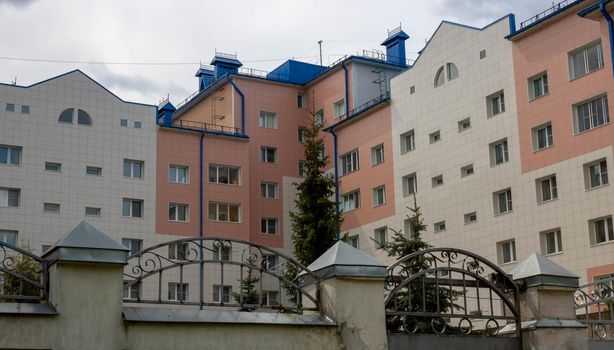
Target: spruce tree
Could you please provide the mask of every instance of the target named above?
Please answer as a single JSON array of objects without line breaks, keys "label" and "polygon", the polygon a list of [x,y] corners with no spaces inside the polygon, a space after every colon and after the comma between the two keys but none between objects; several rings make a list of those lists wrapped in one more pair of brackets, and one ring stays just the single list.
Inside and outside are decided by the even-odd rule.
[{"label": "spruce tree", "polygon": [[[233,297],[237,303],[241,305],[238,311],[252,311],[256,309],[255,305],[259,304],[259,294],[256,288],[256,284],[260,279],[252,274],[253,269],[248,267],[247,275],[243,279],[239,280],[240,282],[241,293],[237,292],[233,292]],[[246,260],[248,265],[254,265],[255,259],[254,257],[248,257]]]}]

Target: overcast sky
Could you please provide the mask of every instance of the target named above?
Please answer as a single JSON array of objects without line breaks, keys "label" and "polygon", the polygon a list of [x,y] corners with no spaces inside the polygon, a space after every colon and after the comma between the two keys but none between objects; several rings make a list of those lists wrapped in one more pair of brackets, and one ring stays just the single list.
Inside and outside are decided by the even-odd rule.
[{"label": "overcast sky", "polygon": [[[354,54],[365,49],[382,49],[380,43],[387,37],[387,29],[393,29],[401,23],[404,31],[410,35],[407,45],[408,56],[413,59],[443,19],[481,27],[509,13],[514,13],[518,23],[552,6],[552,2],[544,0],[369,0],[316,0],[312,1],[266,0],[203,1],[197,0],[0,0],[0,82],[11,83],[16,77],[18,85],[28,85],[71,70],[79,68],[125,100],[155,104],[169,93],[172,102],[178,102],[198,88],[194,75],[200,62],[209,64],[216,50],[236,54],[246,67],[270,71],[289,57],[313,63],[319,61],[317,41],[323,39],[323,64],[329,64],[345,54]],[[10,60],[5,58],[20,58],[42,60],[105,62],[104,64],[69,63]],[[126,63],[174,63],[170,65],[147,65]]]}]

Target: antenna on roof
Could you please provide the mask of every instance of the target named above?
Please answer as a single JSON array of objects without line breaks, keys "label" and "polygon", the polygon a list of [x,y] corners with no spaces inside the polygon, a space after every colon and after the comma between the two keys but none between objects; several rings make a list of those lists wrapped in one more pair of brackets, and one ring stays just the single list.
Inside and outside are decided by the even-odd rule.
[{"label": "antenna on roof", "polygon": [[12,85],[16,85],[17,83],[17,77],[15,77],[13,83],[12,81]]},{"label": "antenna on roof", "polygon": [[318,43],[319,47],[320,59],[320,65],[322,65],[322,46],[323,40],[319,40]]}]

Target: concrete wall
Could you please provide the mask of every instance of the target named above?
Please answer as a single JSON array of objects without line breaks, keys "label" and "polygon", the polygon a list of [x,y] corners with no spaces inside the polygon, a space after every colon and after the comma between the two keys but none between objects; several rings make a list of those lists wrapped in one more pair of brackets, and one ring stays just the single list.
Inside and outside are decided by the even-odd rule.
[{"label": "concrete wall", "polygon": [[506,350],[516,350],[520,349],[520,339],[516,338],[476,336],[457,336],[453,335],[441,336],[429,334],[416,334],[412,335],[404,334],[388,334],[389,350],[414,349],[458,349],[485,350],[489,349]]}]

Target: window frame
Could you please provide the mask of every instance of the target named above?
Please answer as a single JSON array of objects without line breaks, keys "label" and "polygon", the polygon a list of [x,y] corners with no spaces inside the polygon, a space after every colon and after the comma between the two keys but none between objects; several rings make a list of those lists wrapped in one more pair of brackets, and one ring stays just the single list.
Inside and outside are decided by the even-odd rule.
[{"label": "window frame", "polygon": [[[600,217],[589,220],[590,245],[593,246],[605,244],[609,243],[614,242],[614,229],[612,223],[612,215],[608,215],[606,216]],[[599,231],[597,225],[599,222],[603,222],[603,241],[598,240]]]},{"label": "window frame", "polygon": [[[278,161],[277,147],[265,146],[260,146],[259,150],[260,156],[260,162],[272,164],[276,164]],[[269,161],[269,152],[272,151],[273,153],[273,161]]]},{"label": "window frame", "polygon": [[121,238],[121,242],[123,246],[129,249],[129,255],[133,255],[137,253],[143,249],[143,240],[141,239],[125,238]]},{"label": "window frame", "polygon": [[[609,106],[607,94],[602,94],[590,98],[572,105],[574,135],[578,135],[603,126],[610,124],[609,111]],[[580,116],[580,111],[582,106],[586,106],[588,116]],[[596,103],[600,103],[603,114],[600,119],[598,113],[599,107]],[[588,120],[588,128],[581,130],[581,126],[583,129],[586,125],[585,120]],[[599,121],[602,118],[603,123],[598,124],[594,121]],[[597,108],[597,113],[593,110]]]},{"label": "window frame", "polygon": [[[17,188],[0,187],[0,192],[6,192],[6,206],[2,203],[0,203],[0,208],[19,208],[21,203],[21,189]],[[17,203],[15,205],[11,205],[11,195],[12,193],[12,197],[13,203]]]},{"label": "window frame", "polygon": [[[272,235],[280,235],[279,220],[278,218],[263,217],[261,219],[260,232],[261,234]],[[271,223],[273,223],[273,226],[271,226]]]},{"label": "window frame", "polygon": [[[460,168],[461,174],[461,178],[464,178],[475,174],[475,170],[473,162]],[[471,170],[471,172],[468,171]]]},{"label": "window frame", "polygon": [[[491,162],[491,167],[499,166],[505,164],[509,162],[509,146],[506,138],[493,142],[489,145]],[[502,160],[498,161],[499,154]]]},{"label": "window frame", "polygon": [[[169,202],[168,221],[175,222],[189,222],[189,204],[171,202],[170,204]],[[184,212],[183,216],[183,220],[180,219],[181,217],[180,213],[182,208]],[[171,214],[171,210],[172,210],[174,206],[175,209],[173,214]]]},{"label": "window frame", "polygon": [[[21,164],[22,156],[22,152],[23,148],[19,146],[5,145],[0,145],[0,149],[6,149],[6,162],[0,162],[0,165],[7,166],[20,166]],[[15,164],[13,161],[15,157],[17,158],[17,162]]]},{"label": "window frame", "polygon": [[43,202],[43,212],[49,214],[60,214],[61,208],[61,207],[60,203]]},{"label": "window frame", "polygon": [[[558,190],[557,183],[556,174],[552,174],[539,178],[535,180],[537,201],[538,204],[545,203],[558,199]],[[548,196],[546,196],[545,188],[548,190]],[[547,187],[544,187],[546,182],[548,182]]]},{"label": "window frame", "polygon": [[[511,187],[493,193],[493,201],[495,216],[497,216],[513,212],[513,201],[512,196]],[[505,195],[504,201],[505,205],[505,210],[502,210],[501,206],[502,202],[500,196]]]},{"label": "window frame", "polygon": [[[207,217],[209,221],[213,221],[225,223],[239,224],[242,223],[242,210],[241,205],[237,203],[233,203],[213,201],[208,201]],[[227,206],[226,214],[227,218],[226,220],[220,220],[220,206],[225,206],[223,205]],[[236,207],[237,215],[237,221],[231,221],[231,207]],[[215,217],[213,220],[211,210],[213,204],[215,207]]]},{"label": "window frame", "polygon": [[[127,218],[139,218],[139,219],[143,218],[144,210],[144,200],[131,198],[123,198],[122,201],[122,217]],[[139,216],[135,216],[134,213],[134,206],[136,202],[140,205]],[[125,208],[126,209],[125,205],[128,201],[129,203],[129,210],[128,215],[124,215],[126,214]]]},{"label": "window frame", "polygon": [[[563,252],[562,237],[560,228],[552,228],[554,229],[545,230],[540,232],[541,253],[545,256],[558,254]],[[554,246],[554,250],[550,252],[550,241],[549,236],[553,237]]]},{"label": "window frame", "polygon": [[[219,285],[215,284],[217,285],[213,285],[213,297],[212,299],[214,303],[221,303],[219,304],[231,303],[232,293],[232,286],[230,285]],[[228,293],[225,292],[228,291]],[[225,297],[228,296],[228,298]]]},{"label": "window frame", "polygon": [[[3,242],[9,244],[13,246],[17,246],[19,231],[15,230],[10,230],[0,229],[0,242]],[[12,239],[8,238],[12,237]],[[2,284],[0,284],[1,288]]]},{"label": "window frame", "polygon": [[410,130],[405,132],[400,135],[401,154],[403,154],[407,153],[416,149],[415,141],[415,131],[416,130],[412,129]]},{"label": "window frame", "polygon": [[[144,179],[144,161],[131,159],[124,159],[123,168],[123,178],[138,179]],[[136,164],[140,166],[140,176],[135,176],[136,170],[135,172],[135,168]],[[127,176],[126,169],[127,171],[126,166],[129,166],[129,171]]]},{"label": "window frame", "polygon": [[[459,133],[469,130],[472,127],[471,122],[471,118],[469,117],[467,117],[457,122],[458,130]],[[468,123],[468,125],[464,125],[467,123]]]},{"label": "window frame", "polygon": [[[572,81],[604,68],[603,47],[600,40],[597,40],[586,44],[569,52],[568,53],[568,65],[569,81]],[[594,47],[597,47],[597,67],[590,71],[590,65],[588,59],[588,50]],[[583,55],[582,63],[583,63],[584,72],[576,75],[575,69],[575,65],[574,56],[579,54]]]},{"label": "window frame", "polygon": [[437,130],[429,134],[429,144],[433,144],[441,141],[442,140],[441,135],[441,130]]},{"label": "window frame", "polygon": [[[417,176],[416,172],[409,174],[402,177],[402,181],[403,197],[405,198],[417,193]],[[412,188],[413,186],[413,190],[412,192]]]},{"label": "window frame", "polygon": [[[101,208],[99,207],[92,207],[86,206],[84,209],[84,215],[90,217],[101,217]],[[88,209],[95,209],[97,213],[95,214],[88,213]]]},{"label": "window frame", "polygon": [[463,220],[465,225],[470,224],[476,223],[478,221],[477,212],[478,211],[472,211],[474,212],[465,213],[463,216]]},{"label": "window frame", "polygon": [[[228,185],[235,186],[242,186],[241,177],[241,166],[224,165],[226,164],[208,163],[208,182],[214,184]],[[223,173],[221,177],[220,174],[224,169],[227,169],[227,182],[220,181],[221,178],[223,178]],[[233,171],[236,172],[236,183],[233,183],[233,177],[232,175]],[[212,173],[213,169],[215,173]],[[211,179],[213,174],[213,180]]]},{"label": "window frame", "polygon": [[[549,120],[549,122],[539,125],[531,129],[532,138],[533,146],[533,152],[537,152],[554,146],[554,142],[552,124]],[[541,143],[540,133],[543,129],[545,137],[545,143],[543,146],[539,144]]]},{"label": "window frame", "polygon": [[[597,160],[584,164],[585,182],[585,189],[590,190],[600,188],[605,186],[609,184],[607,160],[608,159],[604,158]],[[598,178],[599,180],[599,184],[594,184],[593,181],[594,180],[592,170],[592,168],[598,166],[599,168]]]},{"label": "window frame", "polygon": [[[497,242],[498,263],[501,265],[515,263],[517,260],[517,254],[515,244],[515,239],[509,239],[501,242]],[[506,259],[506,249],[509,256],[509,260]]]},{"label": "window frame", "polygon": [[[173,164],[169,164],[168,178],[168,182],[170,183],[181,184],[189,184],[189,168],[188,166]],[[178,181],[179,179],[179,173],[180,169],[185,171],[185,175],[184,177],[185,181]],[[175,180],[173,180],[173,178],[172,174],[174,174]]]},{"label": "window frame", "polygon": [[[264,111],[260,111],[259,116],[259,127],[265,129],[278,129],[278,118],[277,113],[273,112]],[[272,122],[272,125],[269,124]]]},{"label": "window frame", "polygon": [[[260,183],[260,194],[261,198],[272,199],[277,199],[278,197],[278,183],[274,182],[262,181]],[[271,186],[273,189],[273,196],[271,196]]]},{"label": "window frame", "polygon": [[385,162],[385,152],[384,145],[385,144],[381,143],[371,148],[371,166],[375,166],[381,164]]},{"label": "window frame", "polygon": [[359,152],[358,147],[354,149],[345,153],[340,156],[341,176],[358,171],[360,168]]},{"label": "window frame", "polygon": [[[353,210],[360,209],[361,207],[360,189],[356,189],[345,193],[341,195],[341,210],[344,214]],[[353,202],[353,206],[349,205]],[[346,210],[346,203],[348,208]]]},{"label": "window frame", "polygon": [[345,100],[346,99],[342,98],[333,103],[333,119],[337,119],[343,116],[347,113],[345,105]]},{"label": "window frame", "polygon": [[506,109],[505,108],[505,100],[504,90],[499,91],[486,97],[487,103],[487,118],[491,118],[501,114],[505,113]]},{"label": "window frame", "polygon": [[434,233],[445,232],[446,230],[446,224],[445,220],[444,220],[433,223],[433,227]]},{"label": "window frame", "polygon": [[[102,177],[102,167],[88,166],[86,166],[86,176],[97,177]],[[96,170],[98,171],[94,174],[93,172],[92,174],[88,173],[88,170]]]},{"label": "window frame", "polygon": [[[372,204],[373,208],[381,206],[387,204],[386,187],[385,185],[381,185],[372,189]],[[379,191],[381,191],[382,195],[382,200],[380,204],[379,197]]]},{"label": "window frame", "polygon": [[171,301],[186,302],[189,298],[189,283],[172,282],[168,282],[168,300]]},{"label": "window frame", "polygon": [[[48,172],[57,173],[61,173],[61,169],[62,165],[61,163],[53,162],[45,162],[45,171]],[[55,167],[55,169],[52,168]]]},{"label": "window frame", "polygon": [[[528,100],[531,101],[549,94],[549,90],[548,79],[547,71],[543,71],[527,79],[528,95]],[[541,93],[537,95],[536,82],[540,87]]]},{"label": "window frame", "polygon": [[383,226],[375,229],[374,230],[374,237],[375,243],[381,246],[387,243],[388,241],[388,230],[387,226]]}]

